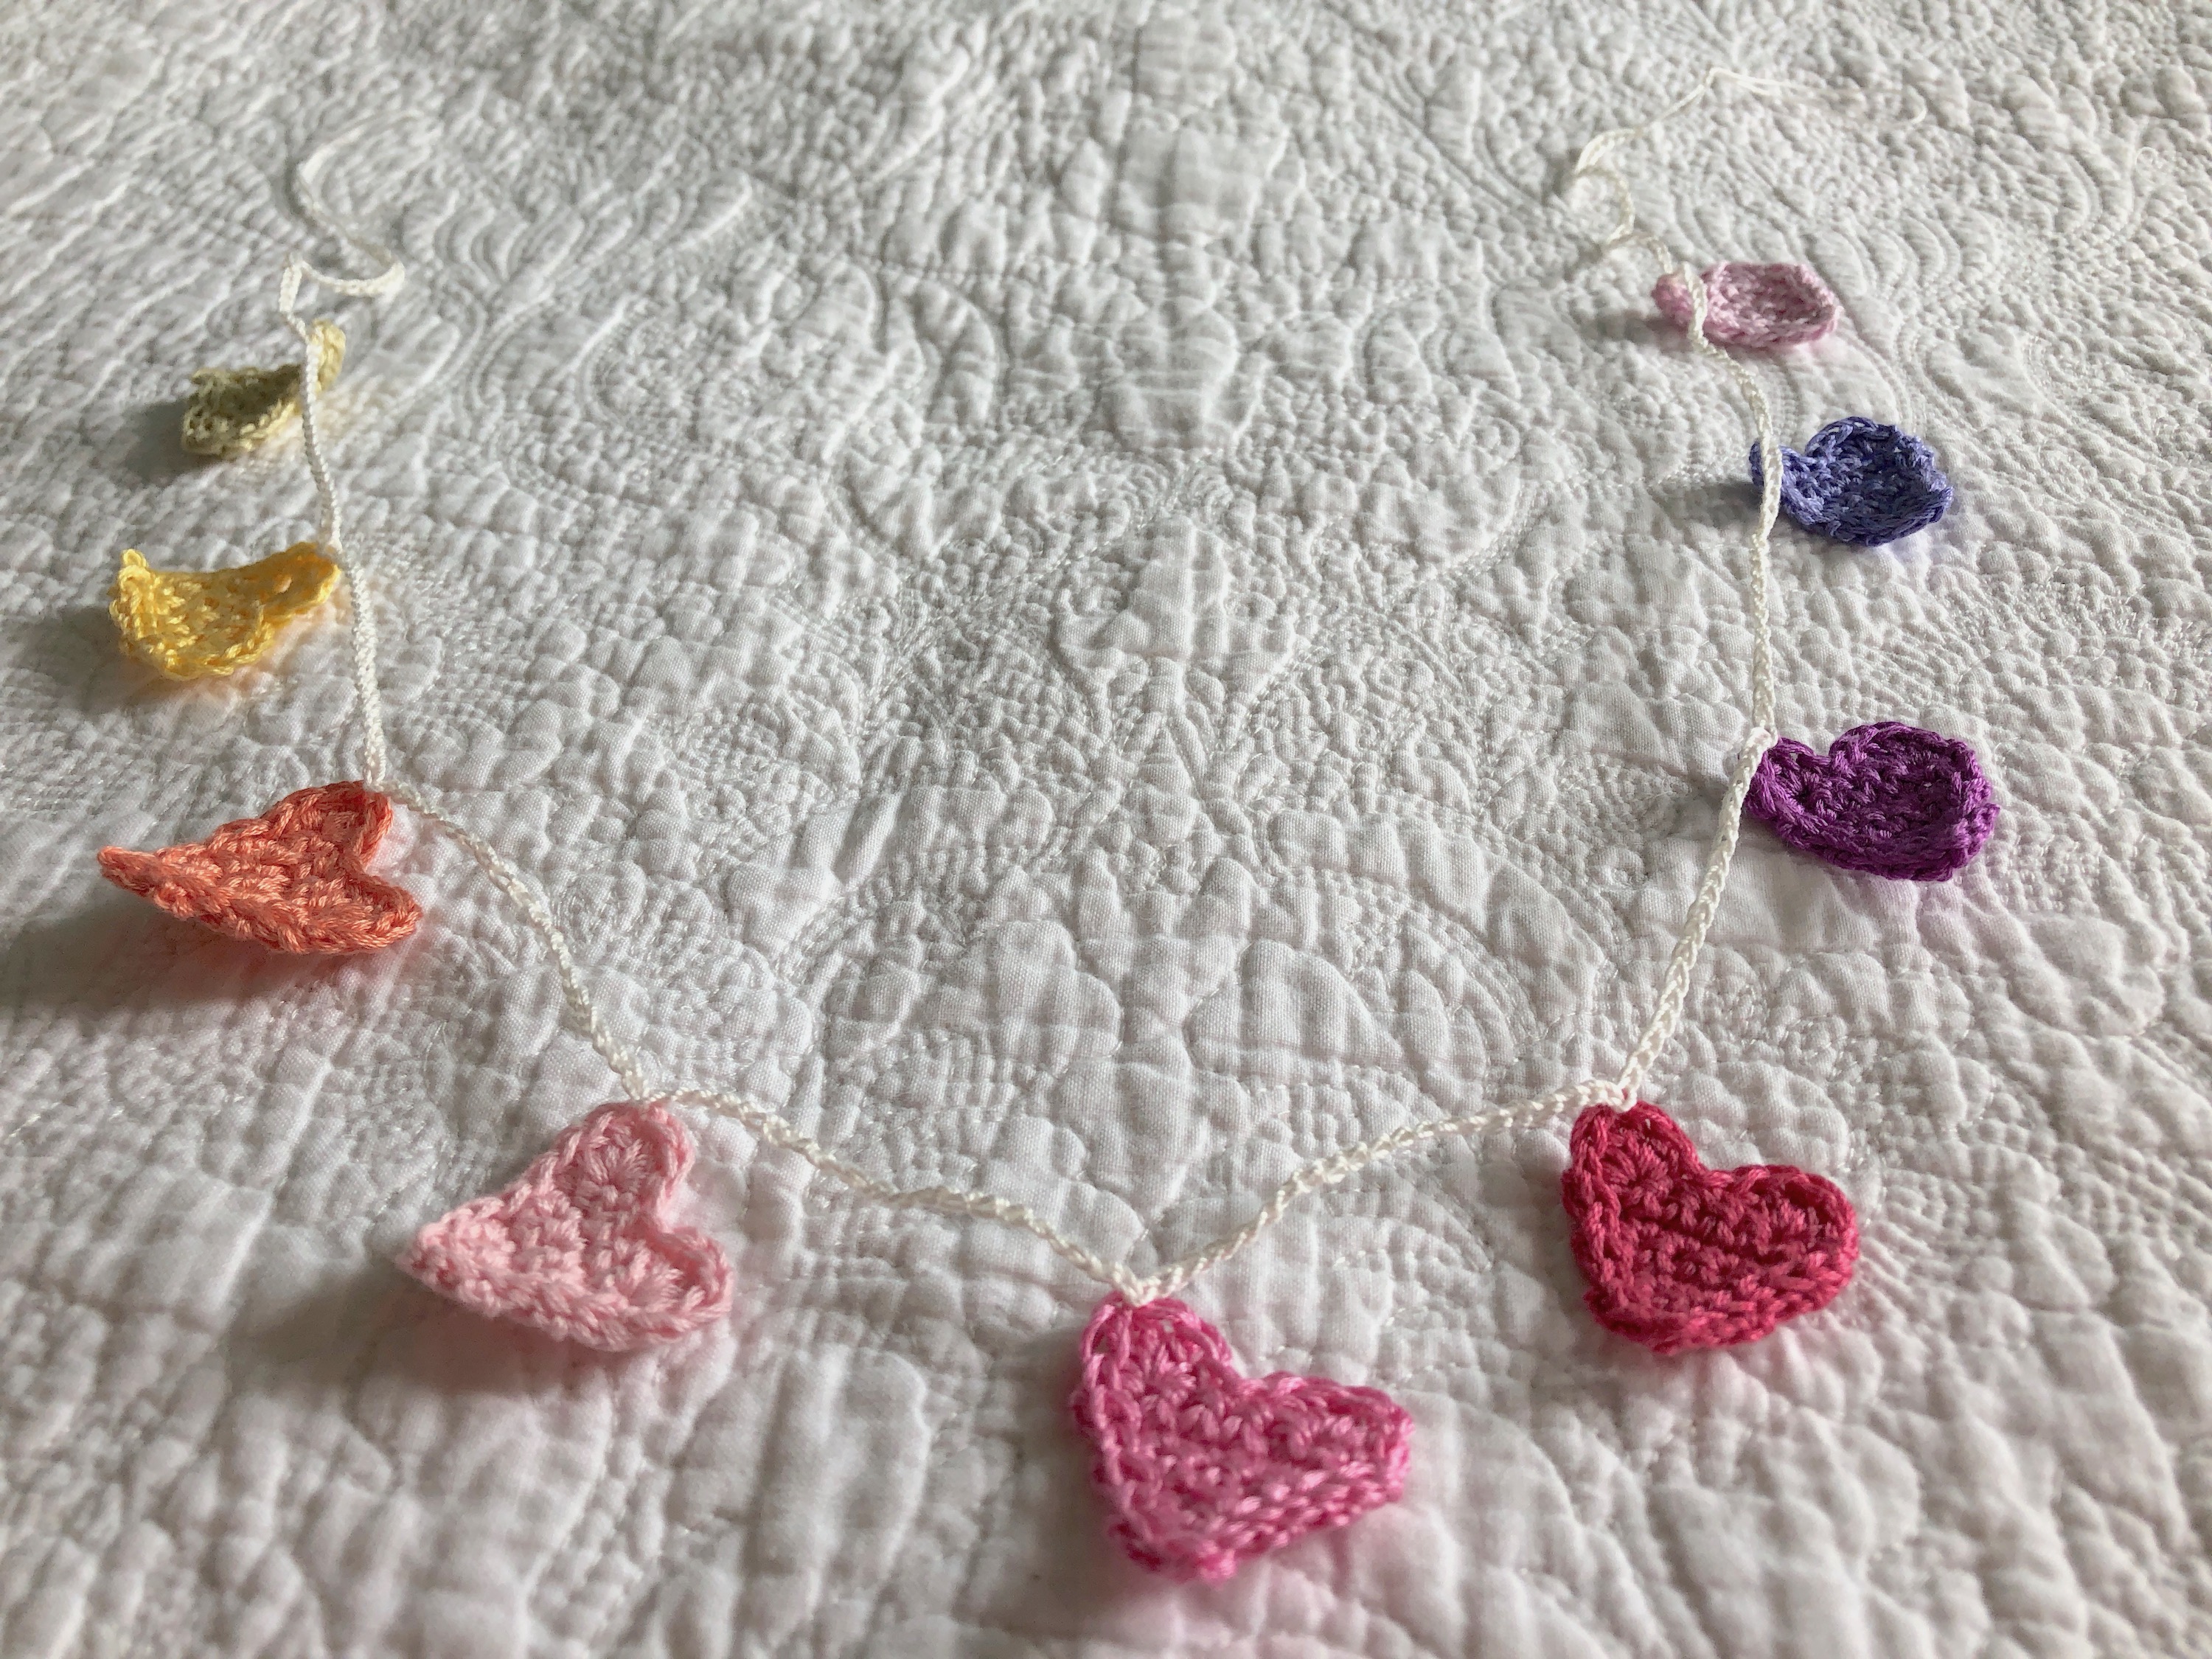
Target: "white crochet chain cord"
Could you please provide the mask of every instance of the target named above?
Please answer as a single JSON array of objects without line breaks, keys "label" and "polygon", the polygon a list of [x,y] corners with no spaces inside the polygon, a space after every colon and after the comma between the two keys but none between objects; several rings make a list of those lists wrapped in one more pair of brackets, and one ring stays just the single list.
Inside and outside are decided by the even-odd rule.
[{"label": "white crochet chain cord", "polygon": [[[1728,880],[1745,799],[1759,758],[1773,740],[1774,698],[1768,596],[1768,538],[1778,515],[1782,469],[1767,403],[1750,372],[1706,339],[1705,284],[1659,238],[1638,228],[1626,179],[1606,162],[1613,153],[1700,101],[1724,80],[1764,94],[1799,92],[1715,68],[1689,94],[1643,125],[1601,133],[1583,149],[1569,185],[1588,176],[1607,183],[1618,200],[1620,217],[1602,251],[1635,245],[1656,254],[1662,269],[1677,268],[1690,297],[1689,342],[1728,370],[1752,416],[1763,461],[1763,488],[1743,583],[1753,637],[1749,683],[1749,721],[1720,811],[1706,866],[1641,1037],[1617,1078],[1586,1080],[1518,1103],[1402,1127],[1302,1166],[1239,1228],[1146,1275],[1101,1256],[1024,1206],[984,1191],[945,1187],[902,1188],[874,1176],[832,1152],[773,1110],[745,1097],[696,1088],[655,1089],[637,1054],[610,1030],[592,995],[568,938],[542,896],[507,857],[389,772],[374,611],[363,572],[343,550],[341,499],[323,450],[314,374],[303,368],[300,385],[304,453],[320,505],[322,548],[345,574],[365,781],[440,826],[468,852],[543,940],[554,963],[569,1011],[632,1098],[680,1103],[731,1118],[878,1205],[1001,1223],[1032,1235],[1080,1271],[1137,1304],[1169,1294],[1248,1248],[1301,1197],[1345,1181],[1379,1161],[1436,1140],[1526,1125],[1558,1112],[1634,1103],[1647,1073],[1673,1038],[1695,966]],[[322,210],[315,187],[337,141],[319,149],[299,168],[295,185],[304,213],[319,229],[383,265],[371,278],[336,278],[294,254],[284,261],[279,311],[313,359],[310,323],[297,308],[302,285],[313,283],[337,295],[374,298],[401,287],[404,269],[386,250],[346,230]]]}]

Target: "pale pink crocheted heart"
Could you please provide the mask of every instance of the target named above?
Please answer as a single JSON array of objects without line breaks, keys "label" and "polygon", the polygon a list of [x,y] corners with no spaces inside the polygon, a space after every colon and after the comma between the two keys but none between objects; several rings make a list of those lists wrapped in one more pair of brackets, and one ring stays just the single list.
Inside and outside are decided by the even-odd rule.
[{"label": "pale pink crocheted heart", "polygon": [[1082,1379],[1070,1402],[1079,1425],[1097,1449],[1092,1479],[1113,1512],[1109,1531],[1134,1560],[1148,1568],[1182,1578],[1225,1579],[1241,1563],[1322,1528],[1340,1526],[1401,1495],[1409,1453],[1410,1417],[1380,1390],[1279,1372],[1252,1382],[1240,1376],[1222,1336],[1183,1303],[1168,1297],[1133,1306],[1116,1295],[1101,1304],[1081,1339]]},{"label": "pale pink crocheted heart", "polygon": [[1663,1353],[1744,1344],[1765,1335],[1783,1321],[1824,1307],[1848,1284],[1857,1254],[1856,1219],[1849,1200],[1831,1182],[1792,1166],[1763,1164],[1717,1171],[1705,1167],[1685,1133],[1661,1109],[1641,1103],[1626,1112],[1595,1105],[1579,1115],[1571,1134],[1571,1161],[1562,1177],[1562,1198],[1572,1222],[1571,1248],[1589,1284],[1585,1303],[1600,1325]]},{"label": "pale pink crocheted heart", "polygon": [[[1800,263],[1753,264],[1729,262],[1713,265],[1701,273],[1707,296],[1705,336],[1713,343],[1751,348],[1771,348],[1814,342],[1831,332],[1838,319],[1839,307],[1834,296],[1815,272]],[[1690,293],[1679,273],[1671,271],[1659,278],[1652,291],[1654,301],[1671,322],[1686,329],[1691,315]]]},{"label": "pale pink crocheted heart", "polygon": [[694,1155],[690,1141],[674,1117],[659,1103],[617,1103],[600,1107],[569,1127],[516,1182],[499,1193],[469,1202],[422,1229],[398,1264],[408,1273],[475,1311],[535,1327],[559,1338],[614,1352],[678,1339],[727,1311],[732,1290],[730,1265],[719,1246],[700,1230],[668,1224],[670,1206]]}]

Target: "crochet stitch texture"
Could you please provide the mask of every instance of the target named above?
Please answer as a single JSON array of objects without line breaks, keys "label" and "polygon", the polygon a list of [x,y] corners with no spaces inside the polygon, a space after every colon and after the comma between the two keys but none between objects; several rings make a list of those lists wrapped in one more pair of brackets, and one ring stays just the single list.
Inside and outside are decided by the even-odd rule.
[{"label": "crochet stitch texture", "polygon": [[733,1288],[731,1267],[720,1246],[702,1231],[668,1224],[669,1211],[695,1153],[689,1136],[664,1105],[623,1102],[603,1105],[574,1124],[508,1188],[465,1204],[422,1229],[397,1265],[428,1286],[479,1313],[531,1326],[557,1338],[618,1353],[672,1341],[726,1314]]},{"label": "crochet stitch texture", "polygon": [[[1833,330],[1839,316],[1838,302],[1817,274],[1808,266],[1797,263],[1752,264],[1728,262],[1709,267],[1700,274],[1706,290],[1705,334],[1717,343],[1766,349],[1820,340]],[[1670,271],[1658,278],[1651,295],[1662,313],[1678,327],[1687,327],[1691,316],[1690,292],[1678,272]]]},{"label": "crochet stitch texture", "polygon": [[368,872],[366,866],[392,822],[392,802],[356,781],[307,788],[288,795],[259,817],[227,823],[204,840],[147,853],[109,846],[97,854],[106,878],[180,917],[201,922],[226,934],[291,953],[351,954],[379,950],[411,933],[421,918],[421,906],[408,892]]},{"label": "crochet stitch texture", "polygon": [[154,570],[137,550],[125,550],[112,592],[110,611],[125,652],[172,678],[186,679],[230,673],[264,655],[284,625],[325,602],[338,577],[338,568],[311,542],[302,542],[247,565],[203,573]]},{"label": "crochet stitch texture", "polygon": [[[1865,417],[1850,416],[1821,428],[1800,452],[1783,449],[1782,511],[1802,527],[1849,544],[1876,547],[1916,532],[1938,521],[1952,503],[1954,489],[1928,444],[1895,428]],[[1750,476],[1754,486],[1763,483],[1763,465],[1756,444],[1750,452]]]},{"label": "crochet stitch texture", "polygon": [[1597,1105],[1578,1115],[1570,1136],[1571,1158],[1561,1181],[1562,1200],[1572,1222],[1571,1249],[1588,1282],[1585,1304],[1600,1325],[1663,1354],[1743,1344],[1763,1337],[1784,1321],[1825,1307],[1849,1282],[1858,1251],[1856,1218],[1847,1197],[1829,1181],[1790,1165],[1755,1165],[1717,1171],[1704,1165],[1685,1133],[1663,1110],[1642,1103],[1626,1111]]},{"label": "crochet stitch texture", "polygon": [[[185,451],[207,456],[229,459],[258,448],[300,417],[300,364],[293,363],[273,368],[204,368],[192,374],[193,390],[182,421],[180,441]],[[320,392],[334,383],[343,362],[347,342],[335,321],[319,318],[312,326],[317,363],[316,388]]]},{"label": "crochet stitch texture", "polygon": [[1745,800],[1746,813],[1767,825],[1786,844],[1844,868],[1899,879],[1946,881],[1972,861],[1993,832],[2001,809],[1971,744],[1900,722],[1883,721],[1858,726],[1837,737],[1824,757],[1796,739],[1780,738],[1763,756]]},{"label": "crochet stitch texture", "polygon": [[1082,1379],[1070,1402],[1078,1423],[1097,1450],[1091,1478],[1112,1512],[1109,1531],[1133,1559],[1146,1567],[1180,1578],[1225,1579],[1243,1563],[1318,1529],[1341,1526],[1402,1493],[1410,1445],[1411,1418],[1381,1390],[1285,1373],[1246,1380],[1219,1333],[1178,1299],[1163,1298],[1133,1306],[1117,1294],[1102,1302],[1081,1339]]}]

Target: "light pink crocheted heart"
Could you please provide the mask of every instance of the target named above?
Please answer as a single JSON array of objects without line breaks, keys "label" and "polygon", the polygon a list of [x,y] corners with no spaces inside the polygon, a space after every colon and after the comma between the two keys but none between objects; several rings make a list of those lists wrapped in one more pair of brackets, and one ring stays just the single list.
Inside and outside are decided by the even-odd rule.
[{"label": "light pink crocheted heart", "polygon": [[690,1141],[674,1117],[659,1104],[618,1103],[600,1107],[574,1124],[510,1187],[464,1205],[422,1229],[398,1265],[424,1284],[477,1312],[526,1324],[560,1338],[611,1352],[625,1352],[681,1337],[726,1312],[732,1292],[731,1266],[715,1242],[697,1229],[668,1224],[667,1212],[694,1154]]},{"label": "light pink crocheted heart", "polygon": [[1589,1284],[1585,1303],[1599,1324],[1664,1354],[1747,1343],[1765,1336],[1783,1321],[1822,1308],[1848,1284],[1858,1251],[1855,1214],[1845,1194],[1821,1176],[1787,1165],[1756,1165],[1718,1171],[1705,1167],[1682,1129],[1659,1108],[1640,1103],[1626,1112],[1594,1105],[1578,1117],[1571,1133],[1571,1161],[1562,1177],[1562,1200],[1572,1222],[1571,1248]]},{"label": "light pink crocheted heart", "polygon": [[[1810,343],[1824,337],[1835,327],[1840,311],[1835,297],[1814,271],[1800,263],[1750,264],[1729,262],[1713,265],[1701,273],[1707,296],[1705,335],[1713,343],[1758,349]],[[1668,320],[1686,329],[1692,316],[1689,293],[1679,273],[1670,271],[1658,280],[1652,291],[1654,301]]]},{"label": "light pink crocheted heart", "polygon": [[1133,1306],[1116,1295],[1101,1304],[1081,1339],[1082,1379],[1070,1402],[1079,1425],[1097,1449],[1092,1479],[1113,1512],[1109,1531],[1138,1564],[1178,1578],[1224,1579],[1243,1562],[1322,1528],[1340,1526],[1401,1495],[1409,1453],[1410,1417],[1380,1390],[1279,1372],[1253,1382],[1242,1377],[1221,1335],[1183,1303],[1169,1297]]}]

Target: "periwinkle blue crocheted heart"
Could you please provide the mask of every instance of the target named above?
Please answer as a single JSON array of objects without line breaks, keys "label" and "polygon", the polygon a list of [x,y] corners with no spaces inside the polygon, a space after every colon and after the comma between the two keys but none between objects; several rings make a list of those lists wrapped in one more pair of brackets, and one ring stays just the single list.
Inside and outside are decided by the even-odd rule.
[{"label": "periwinkle blue crocheted heart", "polygon": [[1836,737],[1825,757],[1794,739],[1780,738],[1761,757],[1743,808],[1788,845],[1839,866],[1898,879],[1941,882],[1958,873],[1975,857],[1993,831],[2000,809],[1972,744],[1901,722],[1884,721],[1859,726]]},{"label": "periwinkle blue crocheted heart", "polygon": [[[1924,529],[1940,519],[1953,502],[1953,488],[1928,444],[1897,428],[1853,416],[1832,422],[1819,430],[1800,453],[1784,448],[1780,507],[1792,520],[1808,529],[1848,544],[1879,546]],[[1763,483],[1763,467],[1757,446],[1750,452],[1750,472],[1754,486]]]}]

